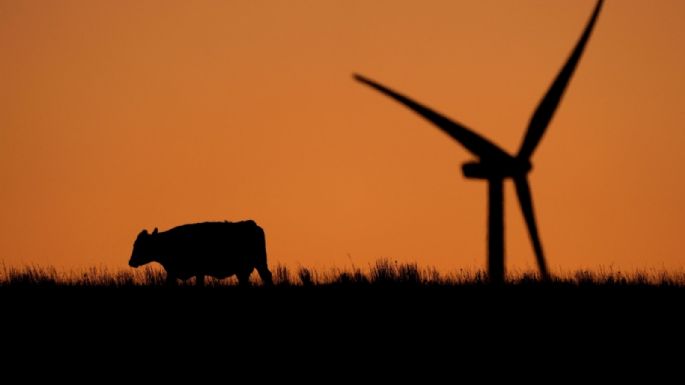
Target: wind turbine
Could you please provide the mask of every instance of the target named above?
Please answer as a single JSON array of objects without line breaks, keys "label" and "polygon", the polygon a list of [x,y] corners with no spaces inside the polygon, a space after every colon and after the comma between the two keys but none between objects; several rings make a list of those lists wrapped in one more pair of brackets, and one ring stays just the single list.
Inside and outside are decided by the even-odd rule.
[{"label": "wind turbine", "polygon": [[539,269],[544,279],[548,279],[548,270],[535,218],[530,188],[527,175],[532,169],[531,158],[558,106],[570,79],[576,67],[595,24],[603,2],[599,0],[580,38],[570,56],[536,109],[530,120],[527,131],[517,155],[512,156],[498,146],[462,125],[419,103],[372,80],[356,74],[355,79],[375,89],[399,102],[434,124],[470,151],[478,160],[465,163],[461,166],[465,178],[484,179],[488,181],[488,275],[491,282],[501,284],[504,280],[504,264],[503,181],[507,178],[513,178],[522,212],[526,222]]}]

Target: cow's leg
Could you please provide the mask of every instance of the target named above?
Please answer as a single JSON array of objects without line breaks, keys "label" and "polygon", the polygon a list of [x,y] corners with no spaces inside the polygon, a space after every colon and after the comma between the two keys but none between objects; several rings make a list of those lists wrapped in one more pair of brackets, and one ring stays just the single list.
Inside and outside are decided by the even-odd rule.
[{"label": "cow's leg", "polygon": [[197,275],[196,276],[196,286],[199,287],[203,287],[204,285],[204,280],[205,276],[203,274],[199,274]]},{"label": "cow's leg", "polygon": [[249,276],[251,275],[248,273],[239,273],[241,274],[237,274],[238,282],[240,287],[249,287],[250,285]]},{"label": "cow's leg", "polygon": [[268,269],[267,264],[262,264],[264,265],[257,266],[257,270],[260,277],[262,281],[264,286],[270,287],[274,285],[273,284],[272,274]]},{"label": "cow's leg", "polygon": [[176,279],[175,275],[171,274],[172,273],[167,273],[166,281],[166,285],[172,287],[176,285]]}]

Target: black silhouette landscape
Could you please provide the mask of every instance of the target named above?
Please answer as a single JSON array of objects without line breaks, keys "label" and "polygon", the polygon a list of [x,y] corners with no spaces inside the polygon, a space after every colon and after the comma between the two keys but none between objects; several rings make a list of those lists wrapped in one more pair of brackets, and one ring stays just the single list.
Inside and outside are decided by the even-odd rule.
[{"label": "black silhouette landscape", "polygon": [[[235,379],[242,380],[242,360],[258,365],[257,380],[273,370],[266,357],[274,353],[279,361],[296,360],[298,380],[309,374],[336,378],[354,366],[374,365],[380,371],[404,374],[422,357],[431,357],[429,375],[436,373],[434,356],[442,356],[447,372],[439,381],[462,379],[463,362],[455,357],[458,351],[498,370],[496,355],[526,356],[533,371],[545,368],[529,352],[559,359],[547,344],[585,358],[595,352],[607,366],[614,341],[666,341],[676,353],[682,333],[685,271],[663,268],[641,270],[599,265],[582,259],[599,256],[628,267],[635,259],[594,250],[578,257],[564,249],[566,263],[587,268],[563,271],[564,263],[544,252],[529,180],[533,155],[544,137],[594,30],[604,1],[599,0],[569,57],[535,109],[517,153],[511,153],[462,124],[366,76],[356,74],[353,79],[397,101],[442,130],[475,156],[462,167],[464,177],[488,182],[487,268],[439,270],[423,262],[436,257],[412,222],[425,231],[452,229],[396,210],[409,224],[401,236],[419,238],[410,263],[382,258],[359,267],[350,256],[347,266],[326,268],[280,264],[276,261],[298,262],[296,253],[316,253],[312,239],[320,235],[305,226],[320,226],[330,231],[314,241],[336,249],[337,255],[314,255],[317,266],[333,266],[345,252],[338,240],[356,236],[335,222],[342,217],[353,230],[381,194],[360,194],[370,202],[353,215],[316,212],[323,207],[348,208],[337,199],[323,199],[315,206],[306,201],[330,193],[333,183],[309,184],[313,196],[287,191],[299,199],[283,202],[283,186],[303,186],[316,176],[341,170],[323,165],[316,172],[288,173],[315,162],[337,137],[339,117],[327,110],[316,116],[310,93],[336,108],[354,92],[369,92],[346,77],[352,65],[331,54],[332,36],[356,30],[323,28],[322,10],[304,16],[296,3],[292,15],[266,14],[261,8],[227,2],[222,12],[215,12],[213,3],[200,13],[181,2],[161,19],[155,3],[135,18],[128,17],[139,3],[115,10],[98,2],[88,13],[69,12],[52,20],[61,9],[14,10],[8,19],[24,34],[8,34],[12,52],[32,59],[14,62],[7,72],[18,79],[7,99],[14,131],[7,135],[9,147],[23,145],[11,159],[19,172],[8,179],[24,189],[8,189],[16,216],[4,224],[20,263],[33,257],[56,265],[0,265],[0,325],[5,333],[3,368],[21,367],[25,381],[35,372],[53,372],[40,361],[70,360],[59,369],[69,375],[99,370],[91,361],[110,362],[104,350],[126,362],[98,371],[108,376],[125,368],[147,367],[176,376],[197,356],[206,368],[192,371],[194,377],[227,367]],[[538,270],[505,269],[504,181],[512,178]],[[334,75],[351,93],[329,101],[318,93],[330,79]],[[372,17],[348,19],[372,24],[352,40],[393,24],[375,22],[378,14],[359,9],[349,13]],[[300,137],[302,148],[283,143],[306,113],[312,115]],[[286,230],[303,227],[293,237],[262,228],[254,221],[191,222],[226,218],[259,218],[260,225]],[[375,234],[399,234],[364,223],[360,227],[374,247]],[[322,53],[334,57],[333,64],[310,77]],[[417,37],[412,53],[429,36],[452,39],[454,29]],[[376,56],[361,67],[378,60],[381,41],[343,54],[373,49]],[[437,257],[483,262],[464,251]],[[148,223],[189,223],[161,231]],[[296,14],[297,33],[280,36]],[[414,16],[407,10],[391,15],[392,23]],[[336,361],[347,367],[328,371],[319,363]],[[397,242],[398,257],[407,262],[404,243]],[[131,254],[112,252],[111,238],[117,250],[125,243]],[[31,241],[44,247],[46,256],[31,250]],[[82,261],[102,265],[68,270]],[[128,124],[133,128],[123,137],[113,133]],[[292,157],[298,160],[278,168],[273,164]],[[290,103],[279,104],[275,95],[288,95]],[[364,120],[350,126],[374,130]],[[348,141],[335,145],[353,154]],[[335,16],[340,1],[324,13]],[[249,202],[253,191],[269,191]],[[314,130],[329,129],[321,137],[310,135]],[[601,348],[582,343],[590,336]],[[233,186],[250,186],[231,196]],[[175,108],[187,108],[183,115],[168,112]],[[130,232],[130,239],[119,243],[119,235]],[[342,191],[337,198],[356,204]],[[296,81],[272,84],[285,76]],[[213,126],[211,135],[196,128]],[[117,258],[119,268],[111,269],[111,258]],[[375,215],[389,223],[393,215]],[[57,44],[61,40],[75,40],[78,44]],[[298,218],[308,209],[308,221]],[[113,12],[113,19],[96,17]],[[380,70],[372,76],[391,76]],[[233,168],[224,172],[227,158]],[[377,254],[360,257],[373,261]],[[300,151],[309,145],[317,151]]]},{"label": "black silhouette landscape", "polygon": [[[466,354],[473,354],[474,347],[487,350],[517,341],[513,346],[550,346],[544,353],[563,351],[580,343],[584,349],[602,343],[601,354],[617,349],[616,341],[669,341],[682,327],[682,300],[685,293],[685,275],[681,273],[606,271],[602,273],[583,271],[556,274],[546,283],[533,274],[510,274],[506,285],[490,285],[485,271],[437,273],[434,269],[382,260],[367,268],[348,268],[325,271],[302,268],[292,271],[282,266],[273,266],[274,287],[264,287],[255,273],[250,288],[241,287],[235,278],[219,281],[209,277],[204,287],[196,287],[191,280],[173,287],[167,285],[165,271],[147,267],[117,271],[98,270],[62,272],[50,267],[5,268],[0,279],[0,299],[3,311],[0,323],[6,331],[19,334],[21,343],[34,342],[31,346],[89,346],[82,353],[90,355],[122,345],[146,359],[158,354],[204,356],[197,347],[235,351],[244,359],[277,351],[301,357],[296,348],[330,361],[332,352],[358,357],[382,355],[388,357],[398,354],[405,358],[434,356],[467,346]],[[18,346],[10,341],[5,348]]]},{"label": "black silhouette landscape", "polygon": [[[339,328],[372,338],[380,338],[378,334],[394,329],[398,334],[392,340],[408,335],[432,335],[440,342],[450,330],[462,338],[462,334],[482,330],[487,338],[509,332],[501,326],[502,321],[539,334],[540,321],[545,319],[549,327],[580,327],[591,330],[608,322],[625,325],[642,325],[645,318],[659,323],[663,331],[682,320],[681,307],[685,292],[685,273],[654,270],[628,272],[607,268],[598,272],[586,270],[559,272],[544,282],[534,273],[509,273],[505,285],[491,285],[486,271],[462,271],[442,272],[413,263],[404,264],[381,259],[370,266],[319,270],[303,267],[293,270],[281,265],[272,266],[274,286],[266,287],[255,273],[248,288],[238,284],[236,277],[222,280],[209,278],[203,287],[196,286],[192,279],[173,286],[168,286],[166,274],[162,269],[150,267],[112,271],[101,269],[65,272],[49,267],[4,268],[0,276],[0,300],[6,313],[1,322],[23,328],[60,313],[70,328],[94,317],[136,333],[153,319],[159,325],[174,325],[185,336],[201,333],[210,325],[212,330],[222,330],[233,324],[259,333],[261,328],[291,328],[301,333],[309,333],[327,327]],[[453,330],[460,324],[465,330]]]},{"label": "black silhouette landscape", "polygon": [[[254,272],[249,278],[251,289],[268,292],[282,288],[321,289],[332,288],[476,288],[499,290],[498,286],[490,286],[487,272],[483,270],[458,270],[441,272],[435,268],[414,263],[402,263],[385,259],[380,259],[368,266],[332,268],[324,270],[302,267],[294,269],[278,264],[272,268],[273,275],[265,280]],[[246,282],[228,274],[226,278],[209,277],[203,285],[197,286],[195,279],[183,279],[169,286],[167,272],[158,265],[150,265],[135,269],[110,270],[105,268],[93,268],[82,270],[63,271],[49,266],[4,267],[0,274],[0,289],[20,289],[42,288],[46,289],[93,288],[156,288],[163,291],[188,290],[210,291],[215,288],[242,289]],[[598,270],[581,270],[559,271],[544,282],[537,275],[529,271],[510,272],[505,281],[509,287],[536,289],[584,288],[589,289],[616,288],[685,290],[685,272],[671,272],[656,269],[627,271],[618,270],[610,267],[603,267]]]}]

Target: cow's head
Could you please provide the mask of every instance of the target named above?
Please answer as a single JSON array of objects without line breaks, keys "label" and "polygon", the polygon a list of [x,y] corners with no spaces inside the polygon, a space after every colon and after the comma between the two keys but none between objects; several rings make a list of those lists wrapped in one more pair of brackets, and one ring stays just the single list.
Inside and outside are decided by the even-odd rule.
[{"label": "cow's head", "polygon": [[154,261],[156,256],[154,243],[154,239],[158,233],[158,229],[156,227],[152,234],[148,233],[146,229],[139,234],[134,243],[133,251],[128,265],[135,268]]}]

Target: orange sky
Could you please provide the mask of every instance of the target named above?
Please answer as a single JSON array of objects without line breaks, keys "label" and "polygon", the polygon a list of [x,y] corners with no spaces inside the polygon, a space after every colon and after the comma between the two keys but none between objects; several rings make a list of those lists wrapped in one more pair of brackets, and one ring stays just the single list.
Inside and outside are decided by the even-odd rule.
[{"label": "orange sky", "polygon": [[[530,115],[577,40],[594,6],[594,0],[523,0],[157,1],[0,1],[0,259],[9,265],[36,263],[68,267],[91,265],[125,267],[138,231],[200,221],[254,219],[266,230],[270,262],[319,267],[363,265],[381,257],[436,266],[442,269],[485,267],[486,183],[462,178],[460,165],[471,158],[466,151],[434,127],[395,102],[352,80],[351,72],[359,72],[403,92],[461,122],[513,153],[518,149]],[[552,269],[609,266],[620,268],[685,268],[685,176],[681,169],[685,161],[685,1],[607,0],[581,62],[543,141],[533,157],[534,169],[530,177],[543,243]],[[533,254],[511,183],[505,186],[507,267],[535,268]]]}]

